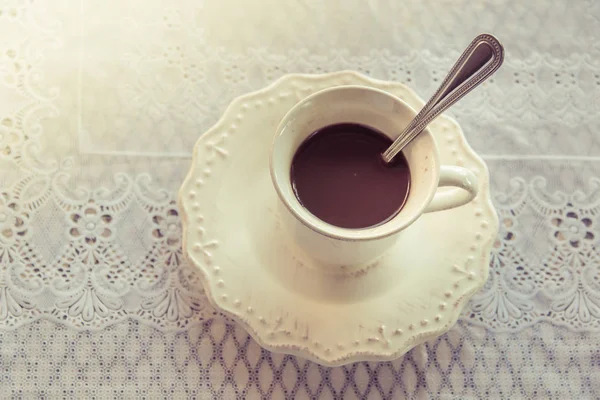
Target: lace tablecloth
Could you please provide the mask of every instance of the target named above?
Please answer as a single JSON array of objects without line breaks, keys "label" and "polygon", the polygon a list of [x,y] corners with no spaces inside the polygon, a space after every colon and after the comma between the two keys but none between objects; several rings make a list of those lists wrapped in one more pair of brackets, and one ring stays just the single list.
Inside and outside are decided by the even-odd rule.
[{"label": "lace tablecloth", "polygon": [[[431,1],[122,0],[0,0],[0,391],[3,397],[292,398],[600,398],[600,229],[600,2],[593,0],[559,1]],[[465,309],[460,321],[448,334],[418,347],[392,363],[358,363],[338,368],[325,368],[295,357],[272,354],[261,349],[239,326],[217,313],[206,301],[197,274],[181,254],[181,225],[175,201],[178,188],[189,166],[191,147],[200,134],[212,125],[234,97],[262,87],[290,72],[320,73],[350,68],[374,77],[405,82],[427,98],[464,47],[481,30],[497,34],[507,51],[505,65],[495,77],[452,109],[470,142],[489,164],[493,195],[502,226],[493,250],[489,282]]]}]

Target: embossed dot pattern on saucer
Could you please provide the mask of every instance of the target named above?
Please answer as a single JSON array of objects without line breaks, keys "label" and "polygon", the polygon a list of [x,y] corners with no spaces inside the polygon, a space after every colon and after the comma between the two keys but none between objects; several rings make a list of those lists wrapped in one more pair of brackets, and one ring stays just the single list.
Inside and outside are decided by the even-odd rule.
[{"label": "embossed dot pattern on saucer", "polygon": [[[266,88],[235,99],[218,123],[196,143],[191,169],[181,189],[179,200],[184,217],[184,249],[193,264],[202,271],[203,283],[210,300],[246,328],[262,346],[274,351],[299,355],[325,365],[338,365],[363,360],[389,360],[400,356],[415,345],[447,331],[456,320],[464,304],[487,280],[489,253],[498,228],[497,217],[489,198],[489,185],[486,166],[467,144],[457,123],[443,115],[430,126],[438,141],[443,164],[463,165],[477,172],[480,183],[480,195],[471,203],[457,209],[429,214],[408,230],[401,241],[371,269],[364,274],[341,276],[326,275],[302,254],[296,254],[278,222],[277,199],[268,176],[268,152],[273,134],[280,119],[297,101],[321,89],[342,84],[361,84],[388,91],[403,99],[413,108],[422,108],[422,101],[403,84],[379,81],[351,72],[341,72],[324,75],[288,75]],[[434,256],[424,260],[419,252],[417,242],[429,240],[428,249]],[[317,280],[336,290],[320,290],[312,283]],[[444,244],[443,236],[456,236],[456,243]]]}]

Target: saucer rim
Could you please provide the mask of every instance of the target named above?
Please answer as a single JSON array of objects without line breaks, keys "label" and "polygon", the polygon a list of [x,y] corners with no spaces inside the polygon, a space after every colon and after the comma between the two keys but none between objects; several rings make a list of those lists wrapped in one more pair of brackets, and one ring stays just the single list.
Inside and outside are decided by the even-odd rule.
[{"label": "saucer rim", "polygon": [[188,205],[184,199],[184,194],[188,189],[194,177],[201,145],[215,134],[231,119],[231,115],[242,103],[258,96],[268,93],[286,81],[296,79],[313,80],[333,80],[339,77],[350,76],[366,82],[365,86],[371,85],[377,89],[385,91],[391,88],[406,90],[413,99],[402,99],[409,107],[414,108],[410,101],[425,104],[414,90],[402,83],[371,78],[355,71],[345,70],[326,74],[287,74],[261,89],[236,97],[229,105],[219,120],[203,134],[199,137],[194,146],[191,166],[180,188],[177,203],[181,212],[183,231],[182,245],[184,254],[199,271],[204,290],[210,304],[243,327],[262,348],[275,353],[294,355],[328,367],[335,367],[363,361],[391,361],[399,358],[419,344],[448,332],[457,322],[459,317],[470,298],[484,286],[489,276],[490,251],[498,231],[499,221],[497,213],[491,199],[489,184],[489,170],[487,165],[468,143],[461,127],[455,119],[444,114],[438,116],[439,120],[445,119],[453,124],[459,134],[458,140],[461,151],[476,160],[481,168],[479,172],[481,181],[487,186],[479,193],[484,193],[481,205],[490,224],[489,231],[491,232],[488,239],[481,242],[478,247],[483,253],[482,273],[479,280],[471,289],[464,292],[454,301],[455,307],[448,311],[445,324],[426,330],[420,329],[418,335],[413,335],[394,351],[390,353],[378,352],[364,348],[355,352],[346,352],[340,357],[326,358],[323,354],[315,353],[308,345],[302,346],[296,344],[269,344],[266,336],[245,319],[241,310],[234,311],[230,304],[222,304],[215,297],[212,278],[210,278],[207,266],[199,262],[192,256],[188,241],[188,231],[190,226]]}]

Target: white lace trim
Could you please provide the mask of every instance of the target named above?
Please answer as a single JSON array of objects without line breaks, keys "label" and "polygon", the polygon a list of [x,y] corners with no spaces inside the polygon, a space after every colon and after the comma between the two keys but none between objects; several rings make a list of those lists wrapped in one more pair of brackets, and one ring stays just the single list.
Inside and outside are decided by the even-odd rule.
[{"label": "white lace trim", "polygon": [[[138,319],[164,330],[184,329],[195,321],[201,321],[214,315],[214,310],[208,305],[196,270],[186,262],[181,252],[181,225],[173,194],[152,187],[149,175],[139,175],[134,181],[124,174],[116,174],[113,189],[81,187],[69,190],[68,174],[61,172],[52,177],[30,176],[0,194],[0,264],[2,271],[0,283],[0,323],[4,327],[14,327],[41,317],[56,320],[78,328],[97,329],[129,317]],[[520,178],[512,179],[510,190],[494,196],[501,222],[501,231],[493,250],[490,279],[482,292],[475,297],[463,314],[463,319],[499,330],[514,330],[542,321],[549,321],[578,330],[598,329],[600,319],[600,295],[597,217],[600,206],[600,179],[591,179],[587,192],[548,192],[544,178],[537,177],[528,182]]]}]

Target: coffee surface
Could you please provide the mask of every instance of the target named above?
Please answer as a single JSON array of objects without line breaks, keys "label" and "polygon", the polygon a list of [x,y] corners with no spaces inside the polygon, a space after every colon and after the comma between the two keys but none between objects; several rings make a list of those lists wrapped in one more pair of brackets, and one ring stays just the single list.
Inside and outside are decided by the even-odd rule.
[{"label": "coffee surface", "polygon": [[385,222],[397,214],[405,203],[410,188],[410,173],[408,165],[403,155],[399,154],[391,165],[386,165],[381,158],[381,154],[393,141],[374,129],[358,124],[344,123],[327,126],[313,133],[298,149],[293,159],[291,170],[291,178],[294,191],[300,203],[314,215],[325,222],[339,227],[352,229],[371,227]]}]

